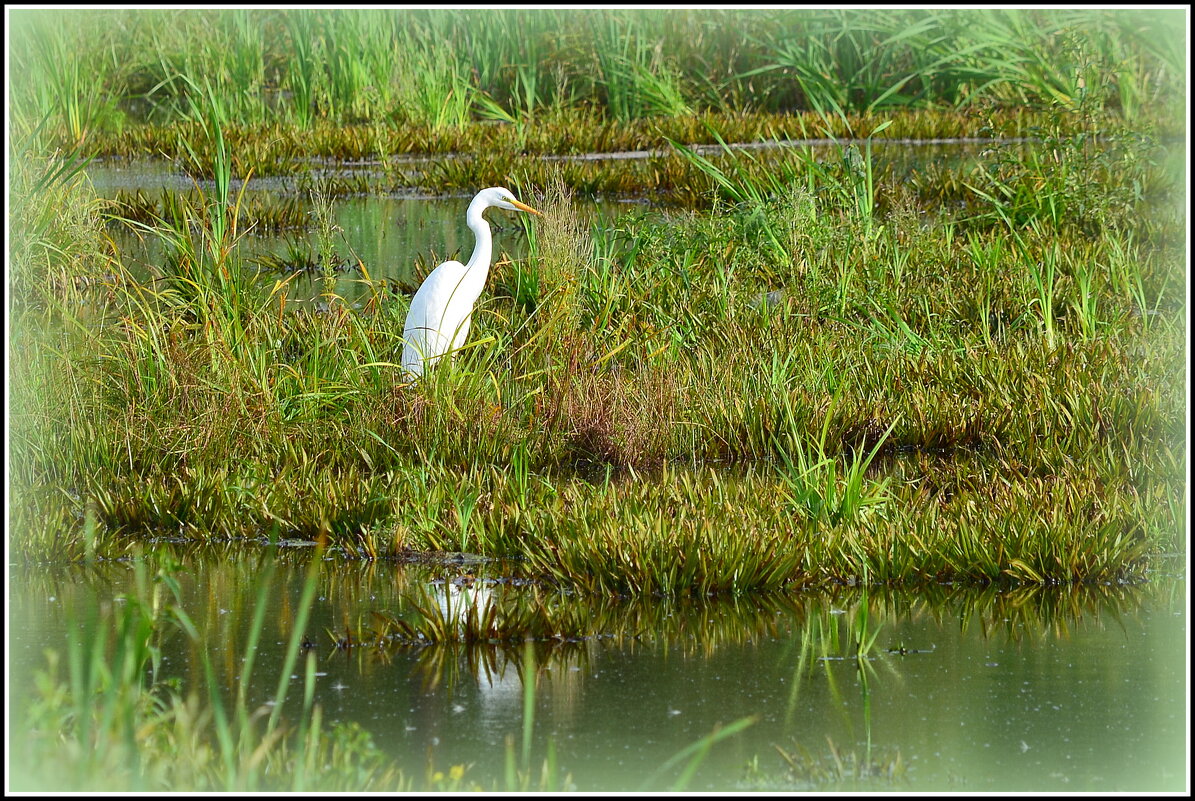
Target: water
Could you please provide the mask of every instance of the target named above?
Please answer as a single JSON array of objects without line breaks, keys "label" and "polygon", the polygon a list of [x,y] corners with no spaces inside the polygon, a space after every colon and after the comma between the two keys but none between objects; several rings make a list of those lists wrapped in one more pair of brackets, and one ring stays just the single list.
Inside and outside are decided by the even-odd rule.
[{"label": "water", "polygon": [[[363,280],[362,264],[371,279],[395,283],[406,292],[413,292],[415,279],[446,259],[468,260],[475,240],[465,223],[465,212],[472,195],[434,196],[412,192],[403,194],[338,197],[333,200],[332,260],[340,267],[333,291],[350,303],[363,303],[370,294]],[[144,191],[152,199],[164,192],[185,193],[197,187],[210,194],[212,182],[195,182],[162,161],[109,162],[93,164],[86,171],[99,196],[113,198],[120,192]],[[238,243],[238,253],[250,266],[273,263],[294,264],[297,256],[314,263],[322,252],[314,218],[306,228],[286,231],[252,231]],[[245,187],[244,200],[275,204],[298,201],[307,214],[313,213],[309,193],[300,190],[296,178],[253,178]],[[494,260],[524,258],[528,249],[518,215],[497,210],[486,214],[495,236]],[[114,239],[132,266],[141,265],[135,277],[147,279],[163,261],[160,245],[153,238],[142,238],[121,227],[112,228]],[[314,270],[298,274],[290,285],[290,301],[312,300],[327,290]],[[577,209],[584,219],[609,218],[642,204],[613,200],[579,204]],[[264,269],[274,277],[284,279],[290,271]],[[339,170],[343,172],[368,172],[368,167]],[[235,199],[242,187],[235,182],[231,189]],[[274,281],[263,282],[267,292]]]},{"label": "water", "polygon": [[[487,785],[500,783],[508,740],[521,753],[527,675],[534,674],[531,765],[541,766],[551,740],[560,772],[579,790],[670,790],[689,759],[668,763],[688,746],[745,717],[754,723],[713,745],[688,784],[688,790],[839,789],[990,791],[1158,791],[1183,789],[1187,749],[1185,585],[1169,577],[1138,587],[1047,588],[1014,591],[938,586],[913,593],[872,591],[862,620],[863,593],[772,595],[735,600],[600,602],[553,597],[552,603],[583,603],[589,615],[587,637],[473,646],[376,644],[337,649],[333,638],[369,627],[374,614],[407,617],[420,593],[512,608],[534,589],[496,580],[512,574],[506,565],[424,566],[325,560],[312,617],[304,633],[315,646],[317,700],[326,721],[356,721],[412,775],[467,763],[469,776]],[[278,564],[252,679],[252,704],[272,699],[311,549],[238,557],[179,555],[183,602],[226,689],[237,683],[257,581],[267,564]],[[30,686],[48,647],[63,652],[67,638],[88,636],[85,621],[101,606],[133,590],[131,561],[49,573],[37,570],[14,575],[10,603],[10,659],[13,687]],[[203,691],[199,647],[179,632],[164,644],[163,674]],[[832,747],[843,763],[870,764],[874,775],[833,778]],[[292,713],[302,694],[302,670],[295,670],[286,707]],[[876,632],[871,650],[858,660],[856,636]],[[14,715],[30,699],[16,692]]]},{"label": "water", "polygon": [[[376,194],[335,198],[333,204],[334,231],[332,239],[333,261],[342,268],[333,290],[351,304],[366,302],[371,293],[362,280],[361,264],[371,279],[396,283],[402,292],[414,292],[416,278],[446,259],[468,260],[475,240],[463,222],[470,195],[432,196],[413,189],[399,194]],[[185,193],[198,188],[209,194],[215,189],[212,181],[195,181],[162,160],[110,160],[91,163],[86,173],[101,198],[139,190],[154,198],[164,192]],[[239,254],[251,264],[295,264],[296,256],[314,263],[323,251],[313,220],[306,228],[280,232],[253,230],[238,243]],[[889,160],[905,171],[927,163],[975,158],[992,140],[957,140],[876,142],[875,161]],[[310,215],[313,204],[299,177],[270,177],[253,178],[244,188],[245,202],[285,203],[298,201]],[[528,250],[518,216],[492,210],[487,216],[495,235],[494,261],[523,258]],[[143,265],[135,276],[146,280],[164,260],[157,242],[114,227],[113,236],[129,263]],[[642,211],[648,207],[641,199],[605,198],[575,204],[583,222],[603,221],[607,224],[629,209]],[[288,299],[292,302],[314,302],[327,290],[319,276],[308,270],[290,281]],[[358,175],[366,185],[378,169],[377,163],[318,167],[307,178],[330,174],[346,178]],[[663,152],[659,150],[544,156],[548,160],[637,160]],[[810,148],[819,159],[837,160],[839,150],[827,140],[806,140],[785,144]],[[772,142],[734,146],[744,152],[785,149]],[[694,150],[716,160],[722,152],[721,146],[694,146]],[[400,160],[418,165],[432,163],[432,158],[406,157]],[[233,180],[230,188],[234,199],[241,196],[242,183]],[[266,270],[281,280],[289,270]],[[266,281],[263,288],[268,291],[274,281]]]}]

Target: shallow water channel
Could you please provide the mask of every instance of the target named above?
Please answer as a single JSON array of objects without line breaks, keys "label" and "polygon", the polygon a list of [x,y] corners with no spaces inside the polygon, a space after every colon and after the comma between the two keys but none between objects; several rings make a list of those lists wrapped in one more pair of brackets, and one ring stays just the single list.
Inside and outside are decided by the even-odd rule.
[{"label": "shallow water channel", "polygon": [[[229,187],[234,200],[260,204],[259,208],[298,207],[307,220],[304,227],[268,231],[259,226],[238,241],[239,256],[271,279],[282,280],[293,274],[289,287],[288,302],[315,302],[328,289],[313,268],[296,272],[288,267],[326,255],[338,266],[334,292],[351,304],[364,302],[369,295],[361,265],[372,279],[393,282],[410,295],[414,290],[414,278],[446,259],[468,260],[474,240],[463,219],[472,193],[435,197],[417,190],[334,197],[331,203],[333,229],[329,242],[320,242],[311,186],[318,186],[320,175],[357,179],[364,186],[380,173],[381,164],[319,165],[310,175],[252,178],[246,185],[234,180]],[[210,198],[214,190],[213,181],[195,181],[166,161],[145,159],[131,161],[118,159],[92,162],[85,171],[100,196],[113,199],[120,193],[140,192],[152,199],[167,193],[204,192]],[[929,162],[971,160],[991,146],[991,140],[960,139],[875,143],[875,163],[890,161],[903,171]],[[625,212],[662,213],[649,198],[606,197],[573,204],[582,222],[612,229]],[[119,226],[111,232],[130,265],[144,265],[134,276],[146,280],[163,261],[159,241]],[[486,214],[495,235],[494,262],[525,257],[526,239],[518,216],[494,210]],[[615,153],[594,153],[544,158],[625,162],[651,157],[656,150]],[[818,159],[837,158],[827,139],[790,144],[812,148]],[[746,152],[777,151],[775,142],[735,147]],[[695,150],[718,162],[718,146],[694,146]],[[417,165],[431,163],[431,158],[404,157],[400,160]],[[273,281],[263,282],[267,291]]]},{"label": "shallow water channel", "polygon": [[[335,293],[353,305],[369,298],[361,265],[373,280],[394,283],[409,294],[414,292],[413,279],[446,259],[469,260],[475,239],[465,224],[465,212],[472,195],[430,196],[414,191],[402,194],[336,197],[331,204],[333,230],[327,243],[330,258],[336,266]],[[308,219],[304,227],[270,231],[252,230],[237,243],[238,253],[250,268],[258,270],[265,279],[263,289],[292,275],[287,300],[300,305],[315,300],[328,290],[316,269],[293,269],[325,256],[310,191],[300,189],[294,178],[255,178],[244,187],[244,200],[264,208],[292,206]],[[212,192],[211,183],[196,183],[162,161],[113,162],[93,164],[86,171],[100,197],[114,198],[121,192],[140,191],[152,199],[164,193]],[[114,239],[142,281],[152,275],[162,260],[161,244],[152,237],[136,235],[123,226],[111,228]],[[494,234],[494,262],[525,257],[527,245],[518,215],[492,210],[486,215]],[[587,222],[600,217],[611,221],[627,209],[644,208],[642,202],[609,200],[578,205],[577,210]],[[235,197],[242,190],[239,185],[231,188]]]},{"label": "shallow water channel", "polygon": [[[833,789],[995,791],[1175,790],[1183,788],[1187,724],[1185,710],[1185,584],[1169,576],[1141,585],[1004,590],[932,585],[915,593],[861,589],[691,601],[574,599],[517,579],[517,567],[496,562],[429,565],[324,557],[306,637],[315,663],[315,698],[328,722],[355,721],[412,776],[461,764],[484,786],[500,785],[508,747],[522,760],[525,734],[536,776],[551,747],[561,787],[583,790],[668,790],[684,780],[688,790]],[[164,640],[161,677],[179,677],[184,691],[204,692],[201,649],[206,651],[229,698],[239,680],[258,585],[273,565],[264,626],[252,674],[251,708],[273,699],[313,548],[294,547],[257,554],[173,552],[185,610],[198,628],[198,645],[178,630]],[[68,640],[94,638],[96,611],[135,595],[133,560],[13,574],[9,626],[14,720],[19,720],[34,673],[45,666],[45,648],[63,652]],[[376,620],[418,618],[416,606],[445,605],[458,611],[470,604],[508,616],[527,602],[572,607],[585,634],[530,642],[421,644],[386,637],[346,646],[345,634],[378,631]],[[713,743],[690,778],[682,779],[694,755],[684,749],[745,718],[750,725]],[[302,661],[291,677],[284,710],[297,713],[304,684]],[[151,554],[149,576],[163,562]]]}]

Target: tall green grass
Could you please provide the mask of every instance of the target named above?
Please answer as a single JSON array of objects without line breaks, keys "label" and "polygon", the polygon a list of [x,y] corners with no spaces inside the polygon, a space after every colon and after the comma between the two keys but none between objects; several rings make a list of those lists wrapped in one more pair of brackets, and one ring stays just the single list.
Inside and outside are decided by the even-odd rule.
[{"label": "tall green grass", "polygon": [[[408,613],[335,634],[345,646],[436,641],[427,670],[479,641],[517,652],[524,638],[608,631],[617,615],[575,599],[630,599],[632,629],[670,632],[669,612],[712,594],[766,609],[798,588],[864,584],[869,593],[843,621],[828,617],[803,634],[801,666],[829,653],[854,658],[865,694],[887,585],[940,593],[944,584],[1117,586],[1142,580],[1185,548],[1184,227],[1148,118],[1173,90],[1181,61],[1171,38],[1131,12],[770,12],[583,12],[583,25],[558,12],[91,12],[14,40],[14,63],[37,79],[14,87],[10,300],[12,554],[18,562],[90,561],[129,554],[147,535],[205,542],[265,531],[323,542],[346,557],[376,562],[422,550],[510,557],[536,590],[444,611],[430,595],[414,596]],[[249,708],[244,679],[230,698],[211,671],[195,695],[172,690],[157,661],[162,636],[194,637],[165,570],[124,604],[97,614],[93,649],[74,646],[39,676],[28,748],[29,789],[409,789],[414,785],[359,730],[327,729],[315,704],[296,626],[270,712]],[[400,150],[433,139],[441,149],[501,141],[498,154],[446,162],[430,177],[446,186],[509,183],[547,216],[521,222],[527,257],[497,255],[467,348],[415,386],[398,369],[405,302],[363,273],[369,303],[354,309],[327,290],[319,308],[288,303],[288,281],[262,278],[243,257],[243,189],[257,152],[282,170],[299,155]],[[138,98],[169,133],[172,151],[195,179],[214,182],[136,213],[100,202],[80,170],[92,143],[122,126],[118,105]],[[999,128],[1002,106],[1047,105],[1036,147],[1000,143],[967,162],[903,172],[880,160],[870,137],[902,135],[919,123],[893,109],[937,105],[977,107]],[[788,119],[785,138],[815,119],[830,148],[742,152],[700,110],[746,110],[812,108],[815,116]],[[620,147],[667,139],[716,143],[715,154],[686,146],[620,174],[505,154],[575,149],[577,118],[592,123],[592,141]],[[546,648],[523,655],[525,724],[493,786],[512,791],[568,787],[552,756],[531,750],[536,668]],[[899,759],[831,744],[828,760],[799,743],[781,753],[793,778],[831,785],[899,771]],[[634,187],[675,192],[696,209],[633,211],[586,227],[576,209],[586,194]],[[142,283],[106,226],[122,224],[163,242],[165,255]],[[750,722],[741,720],[704,737],[666,764],[682,790],[707,749]],[[461,766],[427,770],[429,789],[479,787]],[[707,648],[759,624],[728,614],[702,634]],[[985,623],[1015,628],[1035,605],[1016,595]],[[780,139],[768,118],[738,117],[747,139]],[[309,257],[328,272],[332,230],[325,190],[321,251]],[[479,136],[469,122],[478,110],[510,125]],[[282,698],[294,669],[306,671],[303,698]],[[91,95],[76,79],[95,64],[102,91]],[[273,150],[237,126],[264,125]],[[127,41],[105,25],[124,20]]]},{"label": "tall green grass", "polygon": [[59,132],[62,143],[68,147],[82,144],[101,129],[120,130],[126,117],[118,108],[119,94],[113,94],[114,86],[122,81],[127,64],[118,56],[115,30],[94,31],[82,20],[69,15],[64,19],[38,14],[17,17],[24,23],[18,36],[14,65],[31,79],[19,82],[12,101],[12,120],[15,135],[28,135],[34,131]]},{"label": "tall green grass", "polygon": [[1051,106],[1090,113],[1106,111],[1128,120],[1151,119],[1159,107],[1174,109],[1182,93],[1182,12],[1162,10],[775,10],[673,12],[621,10],[260,10],[236,11],[89,10],[72,12],[60,26],[38,11],[14,11],[14,115],[31,126],[48,114],[56,115],[54,133],[77,140],[87,132],[124,125],[120,106],[163,122],[185,113],[185,88],[172,80],[181,73],[197,84],[206,78],[224,97],[236,125],[288,120],[307,129],[317,120],[425,123],[437,131],[458,126],[488,108],[526,121],[546,109],[597,110],[608,119],[626,121],[715,109],[720,112],[826,110],[846,112],[923,108]]}]

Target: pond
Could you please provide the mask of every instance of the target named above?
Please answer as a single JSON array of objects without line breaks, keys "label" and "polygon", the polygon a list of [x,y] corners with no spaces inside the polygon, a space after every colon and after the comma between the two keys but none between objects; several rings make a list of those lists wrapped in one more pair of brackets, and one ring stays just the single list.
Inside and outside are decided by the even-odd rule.
[{"label": "pond", "polygon": [[[551,761],[561,787],[585,791],[847,790],[1001,792],[1176,791],[1186,786],[1188,601],[1181,566],[1154,572],[1148,583],[1025,588],[930,585],[911,590],[876,587],[729,597],[614,599],[572,597],[520,573],[519,564],[445,556],[434,562],[365,561],[334,553],[320,559],[317,596],[302,635],[315,671],[314,697],[327,723],[356,722],[411,777],[460,765],[486,787],[502,776],[511,753],[531,767]],[[313,548],[294,542],[281,550],[257,545],[202,551],[158,543],[143,557],[150,573],[177,561],[182,608],[197,626],[194,640],[178,630],[164,640],[160,677],[179,678],[182,691],[205,693],[204,660],[215,666],[221,692],[231,697],[240,682],[259,589],[265,581],[265,626],[249,684],[249,706],[273,703]],[[447,258],[467,258],[473,241],[463,219],[468,198],[412,194],[337,198],[332,205],[337,293],[353,304],[368,297],[358,265],[409,294],[418,271]],[[10,722],[22,720],[48,649],[63,653],[72,641],[89,649],[99,627],[111,625],[100,613],[136,594],[137,560],[109,560],[62,568],[10,567],[9,610]],[[435,611],[454,633],[470,607],[501,622],[541,608],[572,624],[553,635],[478,643],[400,638],[394,633]],[[106,163],[87,170],[98,191],[186,192],[193,183],[161,163]],[[238,246],[251,264],[282,264],[269,277],[284,280],[293,256],[320,253],[319,235],[308,228],[251,235]],[[310,199],[287,179],[254,179],[247,191],[267,204],[292,202],[310,212]],[[518,221],[494,212],[495,258],[525,254],[525,237]],[[155,243],[114,228],[116,243],[151,275],[162,256]],[[578,205],[586,221],[613,221],[630,208],[661,214],[644,202],[611,199]],[[315,303],[327,287],[309,269],[292,281],[293,301]],[[302,662],[288,679],[285,713],[298,715],[305,683]]]},{"label": "pond", "polygon": [[[467,764],[469,778],[501,777],[508,747],[521,754],[526,731],[533,766],[553,748],[562,785],[584,791],[665,790],[682,786],[692,791],[859,789],[906,791],[1163,791],[1183,788],[1186,750],[1185,663],[1187,624],[1184,583],[1164,575],[1145,584],[1012,590],[938,585],[917,592],[843,587],[840,592],[632,602],[570,598],[516,579],[502,563],[406,564],[325,556],[306,636],[315,665],[315,699],[328,723],[354,720],[412,775]],[[203,690],[202,646],[228,692],[238,683],[259,580],[276,568],[267,598],[266,622],[252,675],[250,706],[273,699],[312,548],[300,547],[234,557],[173,550],[184,608],[196,625],[200,646],[179,632],[163,643],[162,674],[181,677],[184,690]],[[135,593],[132,559],[51,572],[14,572],[10,601],[10,665],[13,688],[30,686],[47,650],[89,635],[97,610]],[[372,619],[409,617],[416,604],[495,605],[501,618],[534,595],[535,601],[584,609],[586,634],[530,642],[413,644],[390,639],[345,646],[345,633],[366,631]],[[689,778],[690,746],[737,722],[745,727],[714,741]],[[285,709],[297,713],[304,681],[302,668],[294,670]],[[30,694],[15,691],[11,713],[18,721]]]}]

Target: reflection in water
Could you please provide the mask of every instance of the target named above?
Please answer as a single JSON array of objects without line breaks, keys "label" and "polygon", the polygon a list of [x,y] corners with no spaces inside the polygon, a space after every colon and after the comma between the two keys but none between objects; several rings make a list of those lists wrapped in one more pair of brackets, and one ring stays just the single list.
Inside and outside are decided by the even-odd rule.
[{"label": "reflection in water", "polygon": [[[327,721],[356,720],[411,773],[421,775],[430,757],[440,768],[465,763],[477,778],[501,775],[510,740],[537,765],[551,742],[561,769],[582,790],[635,790],[686,747],[746,717],[755,723],[710,747],[689,790],[849,788],[991,790],[1174,789],[1182,786],[1186,750],[1183,708],[1185,619],[1182,585],[1167,580],[1149,584],[1016,589],[928,586],[912,594],[891,587],[720,598],[584,599],[510,579],[503,565],[408,565],[325,557],[306,635],[314,643],[319,675],[315,695]],[[177,559],[185,608],[201,634],[198,643],[178,633],[164,640],[162,675],[180,677],[185,689],[202,687],[199,648],[208,650],[226,688],[236,687],[258,578],[269,561],[278,562],[250,692],[255,705],[273,697],[283,645],[290,636],[310,549],[263,550],[257,558],[164,549],[153,560]],[[20,683],[44,666],[44,648],[64,648],[66,611],[92,609],[131,589],[129,564],[106,563],[13,576],[11,669]],[[683,760],[654,779],[650,789],[670,788],[687,763]],[[301,693],[291,692],[285,704],[292,711]]]},{"label": "reflection in water", "polygon": [[[371,279],[412,295],[420,277],[448,258],[467,259],[473,246],[472,235],[462,221],[472,193],[458,197],[430,197],[422,194],[338,197],[333,208],[332,262],[338,266],[334,292],[351,304],[367,302],[372,297],[360,268],[363,264]],[[314,224],[303,230],[280,231],[249,228],[249,234],[238,241],[238,252],[247,264],[268,275],[265,288],[295,272],[289,287],[289,301],[300,305],[314,303],[326,291],[317,266],[325,247]],[[118,193],[136,191],[152,199],[167,193],[182,196],[195,192],[195,184],[158,162],[144,162],[130,166],[93,164],[87,171],[101,197],[115,198]],[[145,280],[157,273],[165,259],[158,239],[145,237],[127,228],[115,225],[112,237],[136,279]],[[294,179],[251,179],[245,190],[246,197],[261,208],[311,206],[309,192],[301,191]],[[505,254],[517,260],[526,256],[526,242],[520,225],[495,220],[495,262]],[[616,216],[627,204],[601,201],[579,207],[581,214]]]}]

